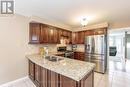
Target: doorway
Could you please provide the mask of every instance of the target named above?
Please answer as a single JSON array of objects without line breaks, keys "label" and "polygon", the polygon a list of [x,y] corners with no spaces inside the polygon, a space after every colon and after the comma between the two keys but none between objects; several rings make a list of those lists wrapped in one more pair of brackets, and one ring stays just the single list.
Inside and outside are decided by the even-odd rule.
[{"label": "doorway", "polygon": [[109,50],[108,53],[109,57],[108,55],[109,68],[108,66],[109,71],[117,71],[130,72],[130,67],[129,69],[128,64],[130,63],[129,59],[130,61],[130,35],[129,31],[130,33],[130,28],[124,28],[120,29],[113,29],[109,30],[108,39],[108,45],[109,43],[108,50]]}]

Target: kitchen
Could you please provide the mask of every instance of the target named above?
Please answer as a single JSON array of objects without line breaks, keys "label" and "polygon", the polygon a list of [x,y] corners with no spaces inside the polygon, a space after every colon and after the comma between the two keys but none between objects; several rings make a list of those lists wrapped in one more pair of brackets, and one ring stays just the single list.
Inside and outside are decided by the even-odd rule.
[{"label": "kitchen", "polygon": [[[9,86],[16,87],[36,87],[34,86],[53,87],[57,86],[60,87],[93,87],[129,87],[129,70],[127,62],[126,65],[126,71],[117,70],[112,66],[115,70],[111,70],[111,65],[109,62],[109,41],[108,34],[111,29],[124,28],[129,28],[129,16],[124,13],[129,13],[123,9],[123,7],[128,6],[127,3],[122,1],[118,3],[117,7],[120,7],[119,3],[122,5],[122,10],[117,9],[119,8],[114,8],[115,1],[107,1],[103,3],[91,4],[93,3],[86,0],[79,1],[75,1],[72,5],[72,0],[68,1],[49,1],[51,0],[45,1],[28,1],[22,0],[24,1],[15,1],[16,7],[15,6],[16,11],[15,14],[11,14],[5,15],[1,14],[0,21],[0,29],[1,27],[0,38],[1,42],[0,49],[1,54],[0,57],[0,69],[1,67],[0,76],[0,87],[11,87]],[[102,11],[95,8],[103,9],[104,8],[103,12],[99,12]],[[90,13],[90,7],[92,12],[95,16]],[[99,16],[98,12],[103,14]],[[96,10],[92,9],[92,5]],[[108,13],[104,13],[105,11],[108,11]],[[105,8],[107,5],[109,8]],[[112,12],[114,14],[108,14]],[[116,15],[118,14],[124,14],[122,15]],[[86,21],[87,17],[89,19]],[[68,84],[65,83],[68,81]],[[110,7],[110,3],[112,6]],[[80,6],[82,9],[81,11]],[[125,79],[125,81],[122,80]]]},{"label": "kitchen", "polygon": [[[75,83],[71,83],[71,80],[69,81],[69,79],[68,80],[67,79],[65,81],[69,81],[67,84],[70,86],[72,85],[72,87],[77,87],[80,86],[80,87],[85,87],[88,86],[88,87],[94,87],[94,74],[93,71],[96,71],[101,73],[105,73],[106,70],[106,64],[105,64],[106,63],[107,59],[106,59],[106,56],[105,56],[106,54],[105,52],[108,52],[103,50],[106,50],[106,48],[102,48],[102,45],[103,47],[105,46],[105,41],[107,41],[107,40],[105,40],[105,35],[107,35],[107,27],[104,27],[99,29],[87,30],[86,31],[80,31],[80,32],[71,32],[71,31],[68,31],[63,29],[59,29],[59,28],[53,26],[42,24],[41,23],[30,23],[30,34],[29,35],[30,37],[29,37],[30,39],[29,39],[30,41],[29,41],[29,44],[48,44],[48,45],[40,48],[40,52],[39,52],[41,56],[39,56],[39,58],[38,58],[38,54],[37,55],[30,55],[26,57],[29,59],[29,76],[32,80],[39,87],[43,84],[41,83],[42,75],[40,73],[42,73],[42,71],[43,69],[40,68],[37,68],[37,67],[43,67],[45,69],[50,70],[43,73],[47,73],[47,77],[46,77],[46,80],[45,77],[43,77],[45,79],[42,81],[44,83],[50,81],[48,79],[49,79],[49,77],[50,77],[50,79],[53,79],[54,80],[53,78],[51,78],[51,76],[48,76],[49,73],[48,72],[53,71],[53,72],[56,72],[57,74],[64,75],[65,76],[68,77],[74,80],[75,80]],[[76,44],[83,44],[84,45],[85,44],[85,38],[86,36],[88,37],[88,36],[95,36],[95,37],[98,36],[97,38],[94,39],[94,37],[93,37],[94,41],[97,39],[99,39],[99,40],[97,40],[97,42],[92,42],[92,44],[96,43],[95,45],[97,44],[97,42],[99,42],[99,44],[101,44],[101,45],[98,45],[99,48],[100,48],[100,49],[97,50],[96,46],[95,46],[95,49],[93,49],[94,50],[93,53],[90,52],[91,50],[88,50],[88,49],[92,49],[91,47],[94,47],[94,46],[92,46],[86,49],[86,54],[85,54],[85,51],[84,52],[80,52],[76,50],[76,47],[73,46],[76,46]],[[101,62],[101,64],[99,64],[100,63],[100,61],[89,64],[87,64],[87,62],[91,62],[92,57],[94,59],[94,58],[100,58],[99,54],[104,55],[103,59],[104,58],[104,62]],[[49,44],[56,44],[57,47],[57,51],[56,52],[49,53],[50,52],[48,48],[49,47]],[[73,62],[70,62],[70,64],[68,64],[69,61],[72,61],[72,60],[69,60],[68,62],[66,61],[65,64],[63,63],[63,65],[62,64],[61,65],[59,63],[57,68],[55,68],[57,65],[55,65],[56,63],[61,61],[62,62],[63,60],[65,60],[65,58],[70,58],[70,59],[73,59],[74,62],[75,64],[73,64]],[[55,84],[55,85],[58,84],[57,81],[60,81],[60,83],[58,83],[64,87],[64,86],[66,87],[66,84],[64,83],[64,79],[62,84],[62,78],[66,78],[61,76],[60,76],[61,78],[60,80],[59,79],[55,81],[53,84]],[[75,78],[88,78],[86,80],[82,81],[82,79],[77,80],[77,79],[74,79],[74,77],[69,77],[69,76],[71,76],[71,75],[67,75],[71,73],[72,75],[76,75],[76,77]],[[83,68],[84,65],[86,64],[80,64],[80,62],[77,61],[74,61],[74,60],[87,61],[82,63],[86,63],[87,65],[86,65],[86,67]],[[52,66],[50,66],[51,65],[51,63],[48,64],[48,61],[46,61],[47,60],[51,61],[51,62],[56,62],[55,64],[52,64],[53,65],[53,69]],[[72,46],[70,47],[71,48],[71,50],[67,50],[67,45]],[[78,72],[78,71],[86,72],[86,75],[82,75],[81,72]],[[61,72],[62,69],[63,68],[63,65],[65,66],[66,65],[66,67],[64,67],[65,70],[64,72]],[[70,67],[70,69],[71,69],[71,67],[76,67],[76,69],[74,69],[72,68],[72,71],[71,70],[67,70]],[[99,52],[98,56],[96,56],[96,53],[95,53],[96,51]],[[95,65],[93,65],[94,63],[97,64],[95,70],[94,70]],[[100,51],[102,51],[102,50],[104,51],[104,54],[101,54]],[[76,64],[79,64],[80,67],[79,67],[79,69],[78,69],[78,67],[76,66]],[[80,73],[82,77],[78,77],[79,76],[78,73]],[[44,61],[43,64],[42,63],[40,64],[41,61]],[[68,74],[64,73],[68,71],[69,72]],[[51,82],[53,82],[53,81],[50,82],[50,85],[52,85],[52,83]],[[49,83],[46,83],[47,85],[45,87],[49,85]],[[88,71],[89,68],[92,68],[90,69],[91,71]],[[75,74],[72,74],[73,73],[72,71],[76,71],[74,72]],[[86,41],[87,43],[89,43],[89,41]],[[89,56],[86,56],[87,54],[89,54]],[[70,67],[70,64],[72,64],[72,66]],[[60,58],[60,56],[63,57],[63,58]],[[82,69],[86,71],[82,71]],[[91,83],[87,83],[87,81]],[[88,76],[89,74],[90,73],[90,76]],[[103,38],[100,38],[100,37],[103,37]],[[86,40],[89,40],[89,39],[86,39]],[[35,59],[38,58],[38,60]],[[62,66],[61,68],[59,66]],[[43,75],[46,76],[46,74]],[[83,77],[83,76],[86,76],[86,77]],[[104,37],[102,35],[104,35]],[[91,41],[93,41],[90,39]],[[101,46],[101,48],[99,46]],[[73,47],[75,48],[73,49]],[[89,52],[87,53],[87,51]],[[92,53],[93,55],[91,55]],[[66,59],[66,60],[68,60],[68,59]],[[67,65],[69,65],[68,67]],[[69,71],[71,71],[70,73]],[[38,72],[39,74],[37,74]],[[80,81],[82,82],[80,83]],[[45,84],[43,86],[44,87]],[[103,61],[103,60],[100,60]],[[81,70],[78,70],[81,69]],[[103,43],[104,42],[104,44]],[[91,43],[90,44],[91,45]]]}]

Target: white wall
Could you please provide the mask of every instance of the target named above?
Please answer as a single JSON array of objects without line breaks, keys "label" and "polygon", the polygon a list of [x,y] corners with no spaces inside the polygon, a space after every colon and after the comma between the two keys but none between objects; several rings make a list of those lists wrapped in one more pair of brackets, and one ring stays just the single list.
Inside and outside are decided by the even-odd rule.
[{"label": "white wall", "polygon": [[[46,45],[30,45],[28,44],[29,38],[29,22],[33,20],[32,19],[32,18],[19,15],[13,15],[15,16],[3,17],[5,16],[0,17],[0,85],[8,82],[11,81],[24,77],[28,75],[28,62],[26,57],[25,59],[25,55],[27,54],[38,53],[38,51],[39,47],[44,46]],[[56,45],[49,45],[49,51],[53,52],[56,51]],[[41,19],[40,22],[45,23],[47,22]],[[39,21],[39,19],[33,19],[35,21]],[[59,24],[55,24],[53,25],[57,25]],[[60,26],[63,27],[65,26]]]},{"label": "white wall", "polygon": [[26,54],[33,53],[37,52],[37,47],[32,45],[28,45],[28,30],[29,18],[27,18],[23,16],[15,15],[16,16],[6,17],[0,17],[0,84],[6,83],[6,82],[10,81],[23,77],[27,75],[27,67],[28,69],[27,59],[25,57]]}]

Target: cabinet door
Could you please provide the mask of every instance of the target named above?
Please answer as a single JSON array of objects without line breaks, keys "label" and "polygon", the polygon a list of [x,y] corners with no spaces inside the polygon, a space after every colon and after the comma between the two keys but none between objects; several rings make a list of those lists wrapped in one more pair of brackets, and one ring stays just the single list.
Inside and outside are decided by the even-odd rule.
[{"label": "cabinet door", "polygon": [[72,44],[75,44],[75,32],[72,32]]},{"label": "cabinet door", "polygon": [[41,30],[41,39],[42,43],[49,43],[49,30],[48,26],[44,25],[42,25]]},{"label": "cabinet door", "polygon": [[84,31],[80,31],[79,33],[78,31],[78,44],[84,44],[85,38],[85,32]]},{"label": "cabinet door", "polygon": [[32,44],[36,44],[41,43],[40,39],[41,35],[40,37],[41,33],[41,24],[37,23],[30,23],[29,34],[29,43]]},{"label": "cabinet door", "polygon": [[85,59],[85,53],[83,52],[79,52],[79,60],[84,61]]},{"label": "cabinet door", "polygon": [[33,62],[29,61],[29,76],[31,80],[34,80],[34,75],[35,77],[34,73],[35,65],[34,67],[35,64]]},{"label": "cabinet door", "polygon": [[56,28],[52,26],[50,26],[48,27],[49,33],[49,39],[50,40],[47,42],[52,44],[57,42],[57,39],[58,37]]},{"label": "cabinet door", "polygon": [[94,87],[94,75],[93,70],[89,75],[85,76],[81,81],[81,87]]},{"label": "cabinet door", "polygon": [[72,44],[72,32],[70,31],[69,30],[67,35],[69,40],[69,44]]},{"label": "cabinet door", "polygon": [[60,75],[60,87],[76,87],[76,81],[73,80],[69,78],[62,75]]},{"label": "cabinet door", "polygon": [[94,30],[89,30],[85,31],[85,36],[89,36],[94,35]]},{"label": "cabinet door", "polygon": [[83,52],[74,52],[74,59],[75,59],[79,60],[84,61],[85,57],[85,53]]},{"label": "cabinet door", "polygon": [[48,81],[47,77],[48,73],[47,75],[47,69],[43,68],[41,68],[41,87],[48,87],[48,83],[47,85]]},{"label": "cabinet door", "polygon": [[48,71],[48,87],[59,87],[59,83],[58,74],[52,71]]},{"label": "cabinet door", "polygon": [[41,67],[40,66],[35,64],[35,84],[39,87],[40,87],[41,79]]},{"label": "cabinet door", "polygon": [[77,44],[78,42],[78,32],[73,32],[72,35],[72,44]]},{"label": "cabinet door", "polygon": [[57,28],[54,28],[53,31],[53,43],[56,43],[57,45],[58,41],[58,32]]},{"label": "cabinet door", "polygon": [[63,36],[68,36],[68,34],[67,30],[63,30]]},{"label": "cabinet door", "polygon": [[74,52],[74,59],[79,59],[79,55],[78,52]]},{"label": "cabinet door", "polygon": [[60,40],[61,40],[63,34],[63,30],[59,28],[58,30],[57,28],[58,32],[58,44],[60,44]]}]

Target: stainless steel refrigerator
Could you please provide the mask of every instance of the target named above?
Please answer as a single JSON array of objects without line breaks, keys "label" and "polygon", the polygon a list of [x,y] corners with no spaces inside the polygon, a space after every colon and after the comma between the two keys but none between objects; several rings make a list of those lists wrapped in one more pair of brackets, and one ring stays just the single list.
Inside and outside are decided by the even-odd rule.
[{"label": "stainless steel refrigerator", "polygon": [[91,36],[86,36],[85,39],[85,61],[91,62],[96,64],[95,70],[96,72],[105,73],[107,65],[107,39],[106,35],[95,35]]}]

